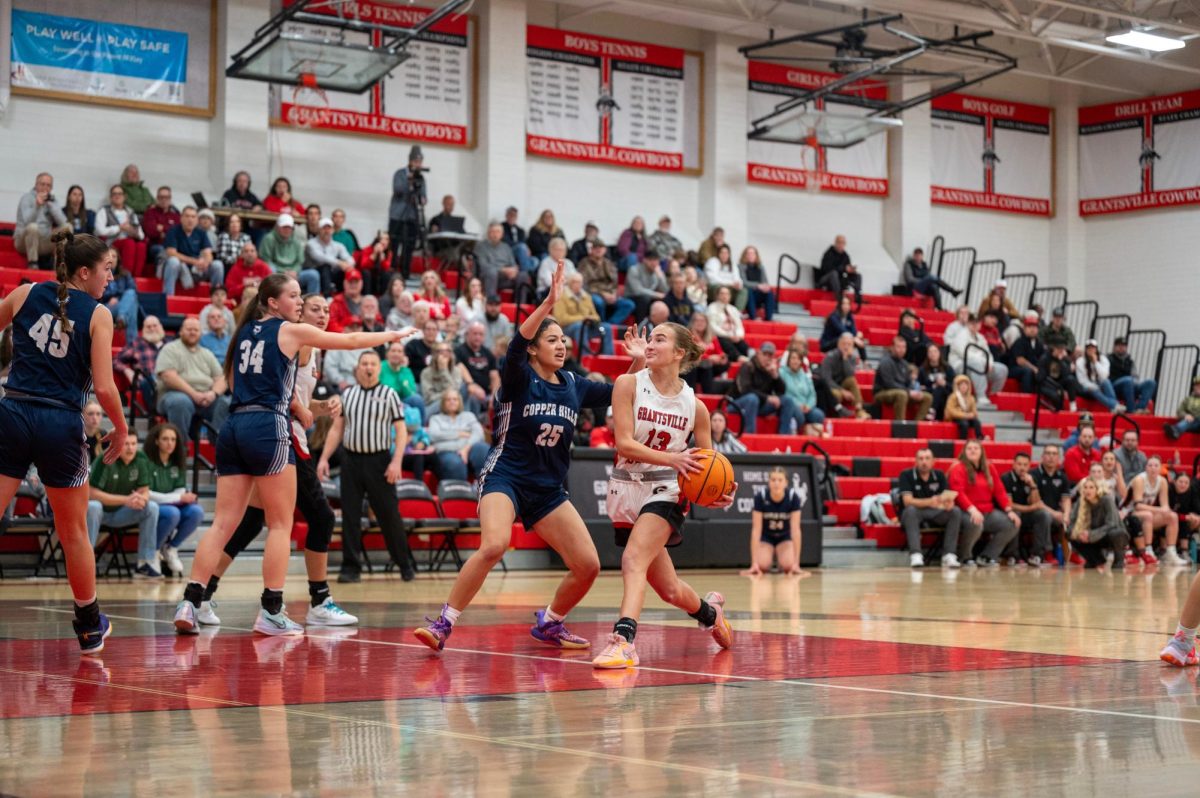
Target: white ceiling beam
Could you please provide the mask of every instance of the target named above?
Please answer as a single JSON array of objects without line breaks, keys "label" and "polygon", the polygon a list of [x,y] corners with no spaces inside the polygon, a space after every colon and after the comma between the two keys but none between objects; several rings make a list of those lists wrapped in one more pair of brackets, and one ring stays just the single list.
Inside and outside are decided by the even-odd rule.
[{"label": "white ceiling beam", "polygon": [[1130,13],[1108,8],[1099,8],[1085,3],[1072,0],[1041,0],[1044,4],[1082,13],[1093,13],[1137,25],[1151,26],[1183,33],[1200,34],[1200,27],[1186,24],[1166,19],[1157,19],[1140,14]]},{"label": "white ceiling beam", "polygon": [[1098,44],[1070,39],[1063,39],[1056,37],[1046,37],[1047,41],[1058,46],[1097,54],[1118,59],[1150,65],[1165,69],[1193,75],[1200,75],[1200,68],[1179,64],[1163,59],[1151,59],[1134,52]]}]

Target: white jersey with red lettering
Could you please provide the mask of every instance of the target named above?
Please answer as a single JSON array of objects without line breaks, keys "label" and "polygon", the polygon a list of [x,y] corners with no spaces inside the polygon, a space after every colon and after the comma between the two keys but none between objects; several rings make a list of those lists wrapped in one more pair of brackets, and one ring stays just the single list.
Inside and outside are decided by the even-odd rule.
[{"label": "white jersey with red lettering", "polygon": [[[320,364],[320,350],[312,349],[309,356],[309,362],[305,365],[297,365],[296,377],[294,391],[294,396],[306,409],[310,405],[315,387],[318,381]],[[293,415],[292,420],[293,438],[298,452],[306,458],[310,456],[307,439],[307,431],[300,422]]]}]

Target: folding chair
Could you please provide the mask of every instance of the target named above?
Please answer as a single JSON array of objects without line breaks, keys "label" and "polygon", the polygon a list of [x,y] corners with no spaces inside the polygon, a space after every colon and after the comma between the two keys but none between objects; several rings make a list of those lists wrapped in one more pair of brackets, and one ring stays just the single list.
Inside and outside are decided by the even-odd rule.
[{"label": "folding chair", "polygon": [[[105,552],[109,551],[111,555],[106,567],[101,576],[109,577],[115,568],[118,577],[123,576],[133,578],[134,570],[128,557],[129,547],[128,543],[131,539],[136,552],[139,528],[137,524],[118,527],[101,524],[100,533],[103,539],[98,542],[96,549],[96,559],[98,564]],[[106,532],[108,537],[103,537]]]},{"label": "folding chair", "polygon": [[460,525],[458,519],[447,519],[443,517],[437,503],[427,485],[421,481],[410,479],[401,479],[395,486],[399,512],[404,524],[405,533],[407,537],[441,535],[443,539],[442,545],[430,555],[427,570],[433,571],[436,563],[440,568],[439,552],[448,547],[456,549],[452,539],[458,532]]},{"label": "folding chair", "polygon": [[[442,546],[433,554],[439,569],[447,557],[452,557],[459,570],[463,563],[457,544],[457,535],[480,535],[482,531],[478,515],[478,500],[475,486],[463,480],[442,480],[438,486],[438,502],[443,516],[447,519],[456,519],[460,525],[455,536],[444,536]],[[501,558],[501,566],[507,574],[507,566]]]}]

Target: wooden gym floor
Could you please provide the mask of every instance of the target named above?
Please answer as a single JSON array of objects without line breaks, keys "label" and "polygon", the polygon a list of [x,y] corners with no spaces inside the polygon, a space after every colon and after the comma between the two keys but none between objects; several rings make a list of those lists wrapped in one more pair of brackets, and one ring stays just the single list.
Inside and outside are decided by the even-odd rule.
[{"label": "wooden gym floor", "polygon": [[[224,626],[189,639],[174,636],[170,618],[181,584],[101,584],[101,597],[116,629],[100,659],[80,658],[70,627],[69,593],[63,582],[0,582],[0,794],[14,796],[337,795],[522,796],[688,795],[1195,796],[1200,792],[1200,697],[1196,669],[1174,670],[1156,661],[1192,576],[1190,569],[1108,572],[1019,569],[985,571],[831,570],[803,579],[696,572],[684,576],[701,591],[722,590],[737,633],[735,649],[724,653],[689,619],[651,599],[636,638],[643,667],[623,672],[594,672],[587,653],[540,648],[527,634],[532,611],[544,605],[557,578],[554,574],[494,574],[439,656],[412,640],[411,628],[441,606],[450,578],[422,576],[411,584],[381,577],[334,589],[338,600],[363,620],[356,630],[317,630],[302,639],[262,638],[249,633],[260,587],[253,577],[228,577],[218,595]],[[611,627],[621,588],[619,574],[604,573],[568,625],[597,642]],[[293,576],[287,593],[293,618],[304,619],[305,581]]]}]

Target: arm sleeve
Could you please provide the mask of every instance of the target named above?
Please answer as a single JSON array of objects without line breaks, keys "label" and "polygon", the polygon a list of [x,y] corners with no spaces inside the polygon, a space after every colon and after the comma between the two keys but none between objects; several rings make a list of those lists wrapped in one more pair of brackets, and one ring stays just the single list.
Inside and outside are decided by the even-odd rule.
[{"label": "arm sleeve", "polygon": [[500,395],[501,401],[510,401],[518,393],[521,386],[527,382],[526,369],[528,362],[528,348],[530,341],[522,336],[519,329],[514,329],[513,336],[510,342],[505,356],[504,367],[501,373],[501,382]]}]

